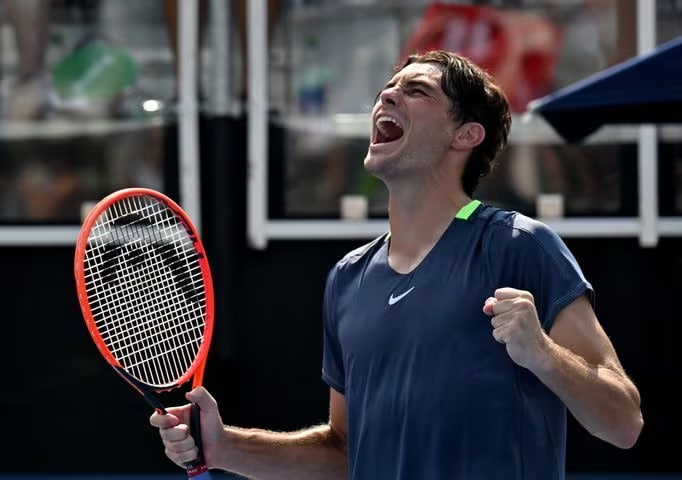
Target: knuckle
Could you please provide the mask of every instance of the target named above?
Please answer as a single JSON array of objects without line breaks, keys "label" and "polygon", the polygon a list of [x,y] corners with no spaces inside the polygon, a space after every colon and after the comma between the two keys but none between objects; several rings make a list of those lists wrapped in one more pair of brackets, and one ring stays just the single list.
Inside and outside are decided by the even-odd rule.
[{"label": "knuckle", "polygon": [[166,449],[172,452],[177,455],[177,454],[181,454],[185,452],[194,448],[194,443],[191,438],[190,438],[179,441],[169,442],[166,443]]},{"label": "knuckle", "polygon": [[183,465],[196,459],[198,455],[198,452],[196,448],[191,448],[193,449],[186,450],[176,456],[180,463],[181,464]]},{"label": "knuckle", "polygon": [[189,438],[189,432],[187,428],[183,428],[179,428],[175,430],[175,434],[178,440]]},{"label": "knuckle", "polygon": [[534,304],[532,300],[528,298],[524,297],[522,297],[517,300],[517,305],[522,309],[526,311],[530,310],[534,308]]},{"label": "knuckle", "polygon": [[167,447],[166,446],[165,452],[164,452],[167,458],[168,458],[174,462],[177,463],[179,462],[177,457],[176,453],[171,450]]},{"label": "knuckle", "polygon": [[175,428],[169,428],[161,431],[161,438],[169,442],[176,442],[183,439],[188,436],[183,430]]},{"label": "knuckle", "polygon": [[164,442],[166,451],[174,455],[178,453],[179,450],[176,442]]},{"label": "knuckle", "polygon": [[184,466],[188,462],[190,462],[197,458],[198,454],[198,450],[193,446],[189,448],[179,449],[177,445],[166,445],[165,452],[166,457],[175,463],[180,466]]}]

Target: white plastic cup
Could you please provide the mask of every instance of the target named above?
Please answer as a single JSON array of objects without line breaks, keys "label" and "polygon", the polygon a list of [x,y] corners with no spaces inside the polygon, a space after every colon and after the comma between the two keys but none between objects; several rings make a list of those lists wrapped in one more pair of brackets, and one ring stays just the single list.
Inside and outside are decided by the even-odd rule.
[{"label": "white plastic cup", "polygon": [[536,198],[536,206],[537,216],[540,218],[560,218],[564,216],[564,196],[561,194],[538,194]]},{"label": "white plastic cup", "polygon": [[342,219],[347,220],[361,220],[367,218],[369,209],[367,196],[361,195],[343,195],[340,199],[340,214]]}]

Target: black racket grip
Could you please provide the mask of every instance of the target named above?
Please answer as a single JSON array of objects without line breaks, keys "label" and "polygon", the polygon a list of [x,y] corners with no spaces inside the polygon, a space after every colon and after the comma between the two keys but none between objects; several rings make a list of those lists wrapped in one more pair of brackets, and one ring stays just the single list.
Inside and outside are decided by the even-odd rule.
[{"label": "black racket grip", "polygon": [[198,451],[196,459],[192,462],[190,462],[189,466],[204,465],[205,463],[203,451],[200,415],[200,408],[197,404],[193,403],[190,412],[190,433],[194,440]]}]

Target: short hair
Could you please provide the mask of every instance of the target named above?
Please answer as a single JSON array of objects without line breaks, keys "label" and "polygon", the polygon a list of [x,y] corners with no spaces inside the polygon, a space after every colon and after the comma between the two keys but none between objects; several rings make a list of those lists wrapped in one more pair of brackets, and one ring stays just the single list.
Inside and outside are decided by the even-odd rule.
[{"label": "short hair", "polygon": [[511,117],[509,101],[503,91],[495,82],[492,76],[469,59],[452,52],[441,50],[435,50],[420,54],[409,55],[404,63],[395,69],[396,73],[412,63],[436,63],[442,67],[441,88],[452,101],[452,119],[462,123],[473,121],[481,124],[485,130],[485,139],[474,148],[467,162],[462,177],[462,187],[467,195],[472,196],[481,178],[489,174],[492,170],[497,156],[506,146],[511,125]]}]

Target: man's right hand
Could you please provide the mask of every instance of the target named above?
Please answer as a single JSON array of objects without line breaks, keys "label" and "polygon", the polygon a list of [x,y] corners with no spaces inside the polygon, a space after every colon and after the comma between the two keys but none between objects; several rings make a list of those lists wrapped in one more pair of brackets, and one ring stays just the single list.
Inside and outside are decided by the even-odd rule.
[{"label": "man's right hand", "polygon": [[[168,458],[181,467],[197,458],[198,452],[194,439],[190,434],[190,420],[191,404],[178,407],[169,407],[165,415],[155,412],[150,418],[150,424],[158,429],[165,448],[165,453]],[[186,398],[191,402],[197,404],[202,412],[200,420],[204,460],[209,469],[215,467],[218,461],[220,446],[224,431],[223,425],[216,401],[205,388],[199,387],[186,394]]]}]

